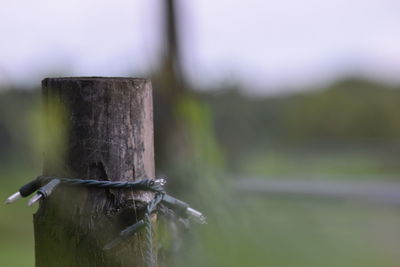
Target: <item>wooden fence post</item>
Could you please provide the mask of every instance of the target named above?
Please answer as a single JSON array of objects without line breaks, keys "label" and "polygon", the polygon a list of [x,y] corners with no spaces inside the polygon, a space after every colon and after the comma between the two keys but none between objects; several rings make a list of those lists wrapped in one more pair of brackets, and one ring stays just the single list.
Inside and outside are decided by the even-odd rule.
[{"label": "wooden fence post", "polygon": [[[47,78],[42,81],[45,110],[48,117],[46,142],[47,146],[44,157],[43,175],[52,176],[115,181],[131,181],[144,178],[154,178],[153,120],[152,115],[152,90],[150,81],[145,79],[128,78],[75,77],[77,78]],[[36,267],[60,267],[144,266],[144,233],[138,233],[125,244],[112,251],[102,251],[103,245],[117,237],[119,232],[142,218],[145,205],[152,197],[152,192],[133,192],[129,190],[114,190],[77,187],[59,186],[50,197],[43,201],[34,217]],[[59,124],[52,124],[53,120],[55,115]],[[66,136],[60,141],[54,142],[60,138],[60,134]],[[61,142],[64,146],[54,146]]]}]

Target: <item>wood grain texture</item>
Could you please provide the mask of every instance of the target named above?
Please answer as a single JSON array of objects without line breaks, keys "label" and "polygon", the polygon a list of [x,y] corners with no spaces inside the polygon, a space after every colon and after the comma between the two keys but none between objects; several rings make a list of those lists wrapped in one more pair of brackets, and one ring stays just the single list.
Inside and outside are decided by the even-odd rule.
[{"label": "wood grain texture", "polygon": [[[73,177],[83,179],[92,179],[116,181],[131,181],[144,178],[154,178],[153,120],[152,115],[152,90],[150,81],[145,79],[125,78],[77,77],[73,78],[49,78],[42,81],[45,110],[47,117],[47,143],[44,159],[43,174],[50,176]],[[142,218],[144,205],[153,197],[150,192],[134,192],[127,190],[92,189],[60,186],[51,196],[40,204],[40,208],[34,216],[36,267],[68,266],[143,266],[143,233],[138,234],[124,246],[110,252],[103,252],[102,248],[107,242],[116,237],[121,230]],[[58,140],[66,132],[62,141]]]}]

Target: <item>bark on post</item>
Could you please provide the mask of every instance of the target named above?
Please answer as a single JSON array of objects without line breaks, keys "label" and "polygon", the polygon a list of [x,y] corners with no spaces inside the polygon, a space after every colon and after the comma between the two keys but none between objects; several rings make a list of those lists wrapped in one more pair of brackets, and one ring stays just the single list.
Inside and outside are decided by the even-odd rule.
[{"label": "bark on post", "polygon": [[[152,115],[152,90],[150,81],[144,79],[124,78],[79,77],[75,78],[49,78],[42,81],[45,109],[48,118],[46,142],[47,146],[44,157],[43,175],[116,181],[131,181],[144,178],[154,178],[153,120]],[[153,197],[150,192],[139,192],[60,186],[42,203],[34,217],[36,267],[72,266],[144,266],[144,233],[137,234],[121,247],[105,252],[102,249],[105,244],[115,238],[121,230],[142,218],[144,205]],[[53,124],[55,116],[60,124]]]}]

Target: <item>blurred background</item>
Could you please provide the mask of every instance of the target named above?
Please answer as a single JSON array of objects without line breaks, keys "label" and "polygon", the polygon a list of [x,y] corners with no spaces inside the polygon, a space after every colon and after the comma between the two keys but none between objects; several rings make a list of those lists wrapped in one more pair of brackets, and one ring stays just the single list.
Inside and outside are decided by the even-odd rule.
[{"label": "blurred background", "polygon": [[[215,1],[140,0],[33,1],[16,0],[0,2],[0,199],[5,199],[23,184],[41,173],[43,131],[40,92],[40,81],[45,77],[68,76],[127,76],[151,78],[153,82],[156,162],[158,174],[169,176],[169,189],[174,195],[191,203],[208,216],[208,225],[193,228],[192,234],[182,236],[184,247],[165,242],[163,252],[166,256],[168,266],[358,266],[400,266],[400,181],[400,30],[399,1],[381,0]],[[0,207],[0,257],[6,266],[34,266],[32,214],[36,211],[20,201],[13,205]]]}]

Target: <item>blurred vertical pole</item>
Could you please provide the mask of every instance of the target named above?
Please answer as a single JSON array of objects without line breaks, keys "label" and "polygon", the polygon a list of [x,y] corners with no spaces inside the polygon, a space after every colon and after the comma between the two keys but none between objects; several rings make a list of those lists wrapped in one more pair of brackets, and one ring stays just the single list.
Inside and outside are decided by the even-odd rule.
[{"label": "blurred vertical pole", "polygon": [[[121,78],[53,78],[43,80],[42,86],[47,118],[47,147],[45,152],[43,174],[49,176],[68,177],[114,181],[133,181],[137,179],[154,177],[153,127],[152,114],[152,87],[149,80]],[[112,251],[102,251],[103,246],[116,237],[121,230],[141,219],[147,202],[152,198],[152,193],[77,187],[59,186],[48,199],[42,202],[34,218],[36,266],[42,267],[123,266],[144,266],[144,254],[145,248],[144,233],[138,233],[123,245]],[[152,240],[156,249],[156,240]]]},{"label": "blurred vertical pole", "polygon": [[178,25],[178,13],[177,4],[175,0],[162,1],[163,9],[164,43],[163,45],[164,53],[160,68],[153,79],[157,88],[154,95],[155,107],[154,113],[155,131],[156,161],[158,167],[165,170],[174,166],[171,157],[171,151],[178,152],[182,142],[180,134],[182,126],[182,121],[178,116],[176,110],[178,103],[188,92],[185,88],[182,74],[180,58],[179,32]]},{"label": "blurred vertical pole", "polygon": [[[196,178],[199,174],[194,170],[195,160],[198,159],[197,166],[202,169],[211,162],[207,161],[206,157],[199,157],[200,153],[198,144],[202,142],[201,148],[210,148],[210,140],[214,140],[213,128],[211,124],[212,118],[207,106],[203,104],[197,93],[190,89],[184,74],[182,66],[182,40],[180,28],[182,24],[179,20],[182,9],[181,5],[186,1],[168,0],[162,1],[163,7],[164,19],[163,23],[164,31],[164,56],[157,73],[154,75],[153,80],[156,85],[157,90],[154,95],[155,99],[155,133],[156,163],[159,170],[164,171],[169,175],[175,178],[168,183],[168,189],[176,194],[192,192],[190,190],[198,190],[198,185],[195,184]],[[210,155],[208,151],[204,151],[205,154]],[[199,127],[202,131],[197,131]],[[214,142],[215,146],[216,151],[216,142]]]},{"label": "blurred vertical pole", "polygon": [[181,60],[181,52],[179,24],[179,11],[178,6],[176,0],[166,0],[164,3],[165,35],[164,40],[165,38],[164,50],[165,48],[164,60],[162,64],[162,71],[166,72],[169,80],[174,87],[168,89],[169,93],[175,94],[184,91],[184,79],[182,71]]}]

